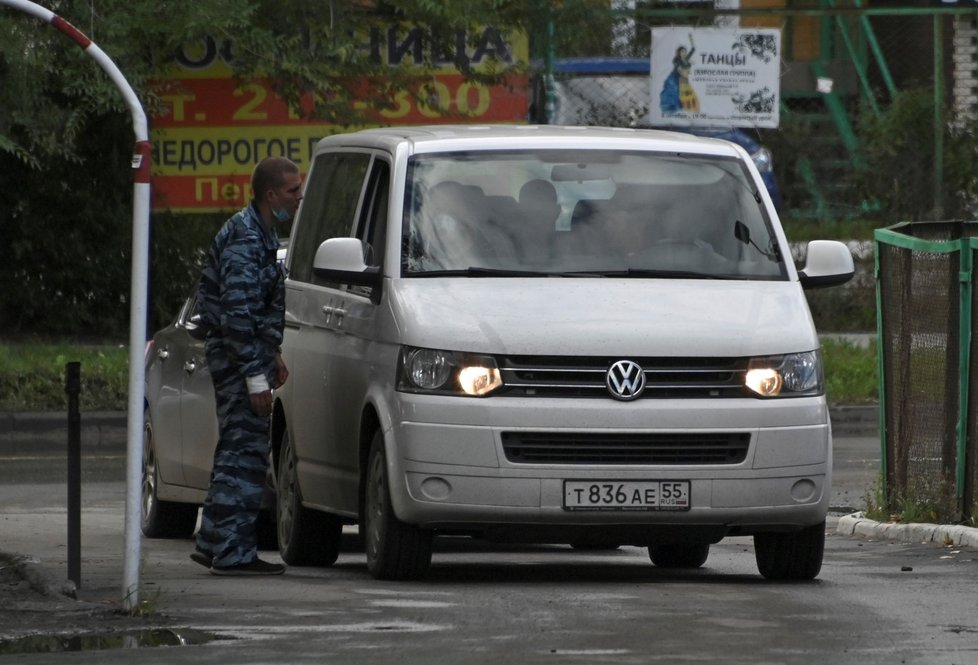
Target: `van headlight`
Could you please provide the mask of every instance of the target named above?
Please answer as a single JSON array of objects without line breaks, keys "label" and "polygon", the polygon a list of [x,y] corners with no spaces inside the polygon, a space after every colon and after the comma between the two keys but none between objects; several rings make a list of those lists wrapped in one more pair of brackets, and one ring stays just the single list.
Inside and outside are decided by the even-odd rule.
[{"label": "van headlight", "polygon": [[752,358],[745,376],[745,385],[751,391],[762,397],[786,397],[818,395],[823,393],[823,376],[820,352],[816,350],[807,352],[775,356]]},{"label": "van headlight", "polygon": [[423,392],[475,396],[486,396],[503,385],[500,373],[494,358],[488,356],[412,347],[402,347],[400,355],[398,384],[398,390],[406,392]]}]

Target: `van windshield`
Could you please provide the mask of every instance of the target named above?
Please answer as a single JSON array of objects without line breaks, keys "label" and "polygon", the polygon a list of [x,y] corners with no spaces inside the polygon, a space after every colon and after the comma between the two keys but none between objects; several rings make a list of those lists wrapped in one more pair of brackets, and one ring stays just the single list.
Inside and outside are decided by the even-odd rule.
[{"label": "van windshield", "polygon": [[426,153],[413,157],[409,165],[402,236],[402,275],[407,276],[469,275],[478,276],[618,276],[729,279],[786,279],[785,264],[753,180],[738,160],[685,154],[598,150]]}]

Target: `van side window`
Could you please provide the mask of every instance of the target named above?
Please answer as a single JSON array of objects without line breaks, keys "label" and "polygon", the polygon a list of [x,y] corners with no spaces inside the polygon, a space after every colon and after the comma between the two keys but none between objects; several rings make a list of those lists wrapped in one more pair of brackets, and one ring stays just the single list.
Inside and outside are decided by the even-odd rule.
[{"label": "van side window", "polygon": [[290,276],[295,281],[312,282],[312,264],[317,248],[326,238],[350,236],[354,229],[355,216],[370,158],[367,153],[329,153],[316,157],[305,191],[301,214],[293,231],[290,250],[291,257]]},{"label": "van side window", "polygon": [[[356,232],[356,236],[363,241],[365,248],[365,262],[370,266],[383,266],[385,249],[390,183],[390,165],[378,157],[372,164],[362,205]],[[349,291],[369,298],[372,294],[372,289],[368,287],[351,285]]]},{"label": "van side window", "polygon": [[367,187],[367,192],[356,236],[362,239],[371,252],[371,256],[366,257],[367,265],[382,265],[385,242],[389,196],[390,174],[390,165],[379,159],[374,161]]}]

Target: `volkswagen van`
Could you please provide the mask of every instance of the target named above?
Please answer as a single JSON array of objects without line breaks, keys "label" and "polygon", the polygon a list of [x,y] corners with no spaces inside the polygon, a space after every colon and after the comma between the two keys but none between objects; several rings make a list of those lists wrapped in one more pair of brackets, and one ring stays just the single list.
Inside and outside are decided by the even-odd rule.
[{"label": "volkswagen van", "polygon": [[853,273],[853,260],[843,243],[810,241],[803,264],[797,267],[764,182],[746,151],[731,142],[662,131],[548,126],[433,126],[371,129],[324,138],[317,146],[293,230],[288,260],[285,354],[291,380],[276,393],[273,434],[279,548],[287,563],[329,565],[336,560],[344,524],[360,524],[369,572],[381,579],[413,579],[429,570],[433,538],[466,536],[499,541],[561,543],[580,548],[642,546],[656,566],[686,569],[705,565],[712,545],[730,536],[752,536],[759,573],[770,579],[812,579],[821,569],[831,480],[832,440],[819,343],[803,290],[844,283]]}]

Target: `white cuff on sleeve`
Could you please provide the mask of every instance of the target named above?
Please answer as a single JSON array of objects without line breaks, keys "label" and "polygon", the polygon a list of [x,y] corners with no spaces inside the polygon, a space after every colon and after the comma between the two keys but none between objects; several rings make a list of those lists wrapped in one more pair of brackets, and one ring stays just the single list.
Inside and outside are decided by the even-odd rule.
[{"label": "white cuff on sleeve", "polygon": [[249,394],[256,394],[266,392],[270,390],[270,388],[266,378],[262,373],[258,375],[246,377],[246,380]]}]

